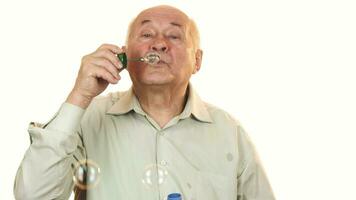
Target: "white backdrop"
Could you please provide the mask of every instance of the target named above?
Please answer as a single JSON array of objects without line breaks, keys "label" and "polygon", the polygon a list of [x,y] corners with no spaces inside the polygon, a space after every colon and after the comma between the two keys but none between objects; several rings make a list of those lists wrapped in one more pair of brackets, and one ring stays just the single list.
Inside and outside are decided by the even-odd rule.
[{"label": "white backdrop", "polygon": [[[14,177],[18,166],[29,144],[27,126],[30,121],[45,122],[54,114],[65,99],[73,85],[82,56],[93,51],[102,43],[124,44],[127,24],[143,8],[159,4],[171,4],[187,12],[197,23],[200,28],[204,53],[202,69],[192,80],[194,86],[205,100],[226,110],[239,119],[252,138],[261,157],[277,198],[282,200],[355,199],[356,161],[356,104],[356,58],[356,7],[354,1],[338,0],[303,0],[287,1],[283,0],[225,1],[191,1],[123,0],[78,1],[13,0],[8,2],[0,0],[0,48],[1,86],[0,193],[0,199],[13,199],[12,190]],[[128,89],[130,82],[126,70],[122,75],[122,81],[117,85],[110,86],[105,92]]]}]

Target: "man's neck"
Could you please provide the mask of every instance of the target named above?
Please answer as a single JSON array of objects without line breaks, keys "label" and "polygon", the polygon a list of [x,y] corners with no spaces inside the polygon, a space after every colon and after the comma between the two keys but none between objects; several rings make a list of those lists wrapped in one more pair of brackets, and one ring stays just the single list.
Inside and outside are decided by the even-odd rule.
[{"label": "man's neck", "polygon": [[187,88],[188,84],[176,87],[162,86],[143,86],[145,87],[135,86],[133,88],[134,92],[137,97],[140,104],[143,110],[152,118],[158,123],[161,128],[162,128],[174,117],[180,114],[183,110],[186,102],[186,98]]}]

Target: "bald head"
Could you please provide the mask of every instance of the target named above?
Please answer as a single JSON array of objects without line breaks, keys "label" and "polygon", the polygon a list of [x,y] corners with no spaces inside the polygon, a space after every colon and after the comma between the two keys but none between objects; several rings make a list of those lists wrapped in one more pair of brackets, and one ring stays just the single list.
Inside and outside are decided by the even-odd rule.
[{"label": "bald head", "polygon": [[200,38],[198,29],[194,21],[188,17],[185,13],[178,9],[174,7],[166,5],[159,5],[161,6],[157,6],[146,9],[140,12],[133,20],[130,24],[128,28],[126,43],[127,47],[131,38],[132,40],[133,33],[136,27],[141,24],[148,23],[150,22],[150,17],[159,17],[166,18],[173,14],[181,16],[179,21],[172,21],[172,23],[170,24],[177,26],[182,27],[186,29],[187,36],[191,40],[194,51],[195,51],[200,48]]}]

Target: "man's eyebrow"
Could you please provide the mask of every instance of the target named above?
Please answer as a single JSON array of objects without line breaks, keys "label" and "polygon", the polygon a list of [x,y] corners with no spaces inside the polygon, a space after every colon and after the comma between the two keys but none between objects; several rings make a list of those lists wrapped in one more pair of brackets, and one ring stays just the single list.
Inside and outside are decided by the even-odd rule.
[{"label": "man's eyebrow", "polygon": [[142,22],[141,20],[141,25],[145,24],[146,23],[151,22],[151,20],[143,20]]},{"label": "man's eyebrow", "polygon": [[176,26],[180,28],[182,27],[182,25],[175,22],[171,22],[170,24],[174,26]]},{"label": "man's eyebrow", "polygon": [[[174,22],[169,23],[174,26],[176,26],[180,28],[182,27],[182,25],[178,23]],[[143,25],[152,21],[147,19],[146,20],[142,20],[141,23],[141,25]]]}]

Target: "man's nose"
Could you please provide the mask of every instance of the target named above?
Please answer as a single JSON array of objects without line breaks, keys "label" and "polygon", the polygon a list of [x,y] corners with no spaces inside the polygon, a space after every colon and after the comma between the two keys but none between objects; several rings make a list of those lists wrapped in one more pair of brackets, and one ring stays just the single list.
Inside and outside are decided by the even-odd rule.
[{"label": "man's nose", "polygon": [[164,39],[158,39],[156,40],[155,40],[153,44],[151,46],[151,50],[159,52],[166,52],[168,50],[168,46],[165,40],[164,42]]}]

